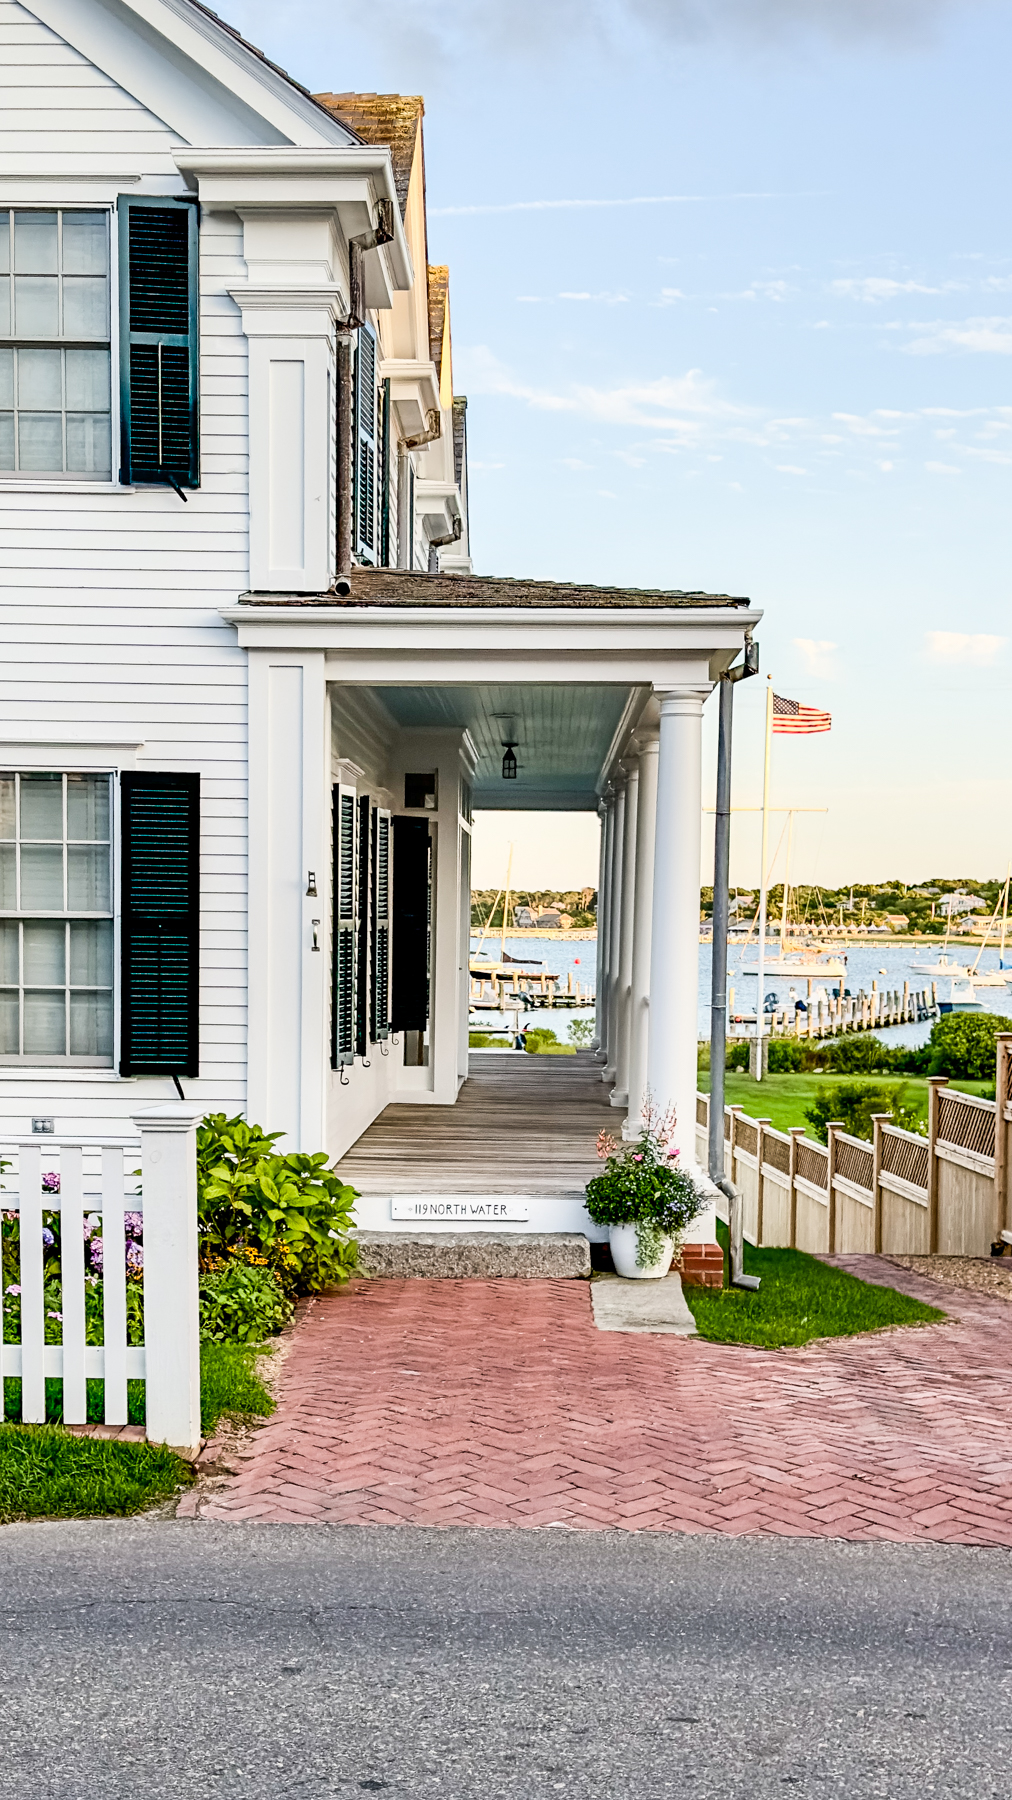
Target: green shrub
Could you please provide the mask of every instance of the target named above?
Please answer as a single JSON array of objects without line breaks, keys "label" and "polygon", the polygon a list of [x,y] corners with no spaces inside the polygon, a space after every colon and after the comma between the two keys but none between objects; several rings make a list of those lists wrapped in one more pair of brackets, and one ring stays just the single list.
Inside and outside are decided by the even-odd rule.
[{"label": "green shrub", "polygon": [[929,1053],[928,1073],[948,1076],[955,1079],[987,1079],[994,1077],[996,1061],[995,1039],[999,1033],[1012,1032],[1012,1019],[986,1013],[952,1013],[935,1022],[927,1048]]},{"label": "green shrub", "polygon": [[740,1039],[728,1044],[726,1055],[726,1069],[747,1072],[749,1068],[750,1056],[750,1045],[748,1040]]},{"label": "green shrub", "polygon": [[260,1127],[221,1113],[207,1116],[197,1130],[198,1200],[203,1265],[244,1249],[258,1252],[296,1293],[315,1293],[349,1276],[356,1264],[356,1245],[351,1233],[356,1192],[328,1169],[326,1154],[276,1153],[273,1146],[280,1133],[265,1134]]},{"label": "green shrub", "polygon": [[768,1069],[770,1073],[793,1073],[801,1070],[804,1064],[804,1046],[798,1040],[790,1038],[774,1038],[770,1040],[768,1054]]},{"label": "green shrub", "polygon": [[526,1050],[529,1054],[548,1055],[575,1055],[575,1048],[571,1045],[560,1043],[554,1030],[544,1027],[532,1027],[525,1031]]},{"label": "green shrub", "polygon": [[200,1278],[200,1335],[205,1340],[258,1344],[280,1332],[289,1321],[294,1310],[294,1302],[277,1270],[233,1256],[219,1267],[202,1272]]},{"label": "green shrub", "polygon": [[570,1021],[568,1029],[568,1040],[576,1048],[588,1047],[592,1042],[596,1032],[595,1020],[578,1018]]},{"label": "green shrub", "polygon": [[876,1084],[852,1082],[830,1088],[816,1098],[812,1107],[806,1110],[805,1117],[819,1142],[828,1142],[828,1122],[839,1121],[850,1135],[871,1141],[873,1133],[872,1114],[889,1112],[892,1123],[905,1129],[923,1133],[923,1123],[916,1109],[906,1103],[906,1086],[900,1085],[890,1088]]}]

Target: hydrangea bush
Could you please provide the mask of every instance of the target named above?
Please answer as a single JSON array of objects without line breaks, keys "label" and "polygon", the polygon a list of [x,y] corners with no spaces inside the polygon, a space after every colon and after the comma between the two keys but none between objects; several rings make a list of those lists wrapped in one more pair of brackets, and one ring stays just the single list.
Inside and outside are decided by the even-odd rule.
[{"label": "hydrangea bush", "polygon": [[592,1220],[600,1226],[636,1225],[638,1267],[648,1267],[660,1258],[663,1238],[677,1239],[704,1207],[704,1197],[689,1174],[677,1166],[678,1150],[671,1143],[675,1121],[673,1110],[660,1115],[649,1101],[644,1108],[640,1133],[634,1141],[620,1143],[612,1134],[602,1130],[597,1141],[597,1155],[606,1163],[603,1171],[586,1185],[586,1206]]}]

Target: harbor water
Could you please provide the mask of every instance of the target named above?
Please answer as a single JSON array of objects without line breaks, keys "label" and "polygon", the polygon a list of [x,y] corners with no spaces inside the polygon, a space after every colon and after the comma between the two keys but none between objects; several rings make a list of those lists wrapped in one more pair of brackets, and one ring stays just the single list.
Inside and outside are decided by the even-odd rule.
[{"label": "harbor water", "polygon": [[[933,976],[913,969],[913,962],[936,962],[940,948],[940,938],[891,939],[875,943],[833,947],[833,955],[845,959],[847,971],[841,985],[855,995],[862,989],[869,994],[873,980],[881,990],[902,989],[905,980],[913,991],[930,988]],[[518,965],[518,973],[557,975],[564,990],[569,975],[584,988],[596,989],[596,940],[545,938],[526,935],[506,937],[505,948],[512,957],[533,959]],[[756,1000],[756,947],[754,941],[747,949],[736,943],[728,948],[728,987],[735,990],[735,1010],[754,1013]],[[520,1024],[550,1026],[564,1043],[571,1018],[593,1018],[595,1008],[591,1005],[571,1010],[527,1009],[517,1014]],[[699,945],[698,1037],[709,1038],[710,1010],[711,945]],[[1012,1018],[1012,985],[976,989],[976,997],[985,1011]],[[786,1004],[791,986],[801,999],[807,996],[807,978],[765,974],[764,993],[776,993],[779,1004]],[[930,1022],[882,1028],[876,1033],[886,1042],[920,1044],[930,1035]],[[980,947],[952,944],[949,953],[955,962],[973,965]],[[506,1021],[502,1014],[471,1012],[472,1028],[503,1026]],[[989,947],[983,951],[979,966],[982,971],[998,970],[999,952]],[[499,957],[499,938],[484,941],[490,960]],[[829,994],[839,983],[838,977],[826,977],[812,986],[823,985]],[[940,999],[948,996],[949,977],[937,977]],[[768,957],[779,955],[771,944]],[[472,954],[478,942],[476,934],[472,939]]]}]

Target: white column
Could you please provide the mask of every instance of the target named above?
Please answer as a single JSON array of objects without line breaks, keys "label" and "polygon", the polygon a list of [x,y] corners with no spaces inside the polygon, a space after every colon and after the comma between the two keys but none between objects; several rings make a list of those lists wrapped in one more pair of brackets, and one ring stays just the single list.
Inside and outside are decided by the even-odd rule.
[{"label": "white column", "polygon": [[607,1061],[602,1073],[602,1080],[610,1086],[614,1083],[618,1043],[618,989],[621,948],[623,875],[625,844],[625,775],[620,771],[617,777],[614,810],[614,825],[609,902],[608,998],[607,1007]]},{"label": "white column", "polygon": [[[267,1129],[286,1133],[282,1149],[313,1152],[325,1146],[325,1102],[329,1061],[327,995],[330,859],[329,715],[323,653],[249,652],[249,976],[247,1117]],[[315,875],[315,894],[308,893],[310,870]]]},{"label": "white column", "polygon": [[172,1103],[137,1114],[133,1121],[140,1133],[144,1230],[144,1309],[146,1428],[148,1438],[192,1457],[199,1449],[201,1427],[196,1149],[195,1136],[199,1113]]},{"label": "white column", "polygon": [[601,867],[602,877],[598,899],[598,930],[596,979],[598,1046],[595,1060],[607,1063],[609,1022],[608,1009],[610,995],[609,967],[611,910],[611,889],[613,865],[615,812],[613,792],[609,789],[604,796],[603,835]]},{"label": "white column", "polygon": [[696,1091],[701,821],[701,713],[709,687],[688,687],[659,691],[660,715],[654,869],[647,1082],[653,1104],[662,1112],[673,1106],[676,1113],[675,1141],[686,1163],[695,1163],[695,1095]]},{"label": "white column", "polygon": [[629,1108],[624,1135],[634,1137],[638,1130],[647,1078],[647,1050],[650,1007],[651,924],[653,903],[654,856],[658,764],[658,732],[652,729],[637,736],[639,746],[636,847],[635,901],[633,931],[634,936],[629,1017]]},{"label": "white column", "polygon": [[631,997],[637,867],[636,854],[638,817],[639,762],[634,757],[623,765],[627,773],[624,804],[624,838],[620,911],[620,933],[617,976],[615,1085],[610,1096],[610,1105],[624,1108],[628,1102]]},{"label": "white column", "polygon": [[602,964],[603,929],[604,915],[608,813],[605,802],[600,800],[597,809],[600,827],[599,866],[596,901],[597,936],[595,946],[595,1036],[591,1047],[595,1052],[600,1048],[603,1038],[604,999],[600,975]]}]

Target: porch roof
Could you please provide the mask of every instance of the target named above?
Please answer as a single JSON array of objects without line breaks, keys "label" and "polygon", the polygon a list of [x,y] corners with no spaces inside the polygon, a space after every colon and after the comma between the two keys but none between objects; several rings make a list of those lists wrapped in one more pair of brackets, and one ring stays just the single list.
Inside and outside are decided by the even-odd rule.
[{"label": "porch roof", "polygon": [[503,608],[644,609],[749,609],[749,598],[684,590],[650,590],[505,577],[429,573],[417,571],[356,567],[351,571],[351,596],[341,597],[332,590],[321,594],[248,593],[239,597],[242,606],[338,607],[352,609],[375,607]]}]

